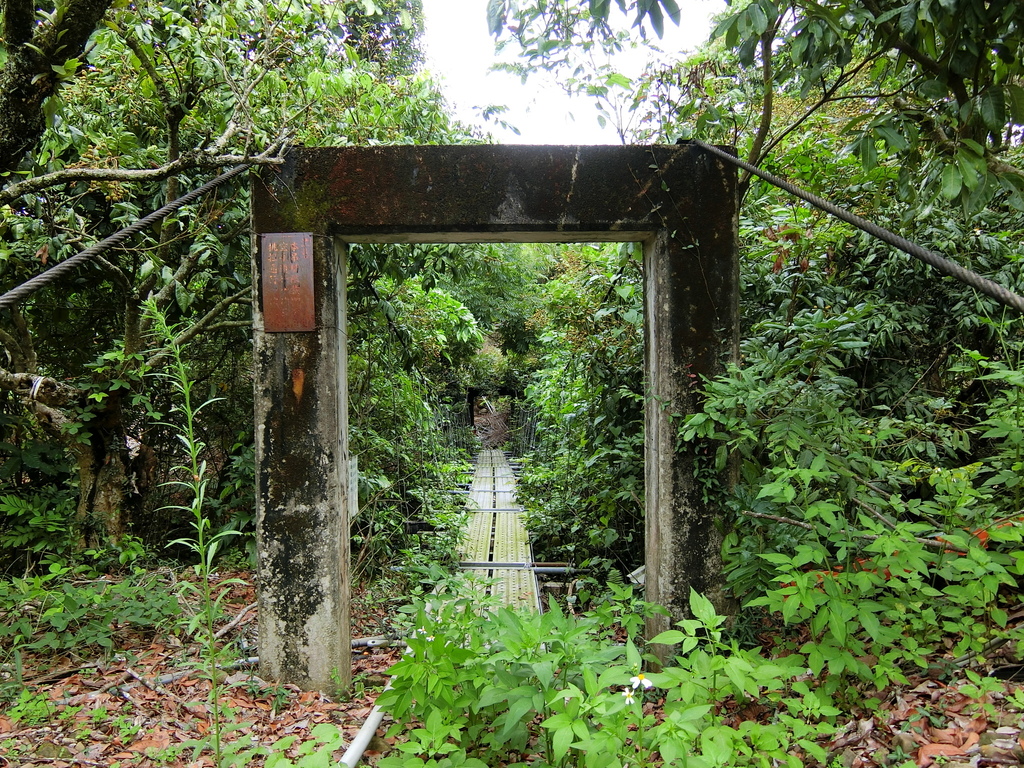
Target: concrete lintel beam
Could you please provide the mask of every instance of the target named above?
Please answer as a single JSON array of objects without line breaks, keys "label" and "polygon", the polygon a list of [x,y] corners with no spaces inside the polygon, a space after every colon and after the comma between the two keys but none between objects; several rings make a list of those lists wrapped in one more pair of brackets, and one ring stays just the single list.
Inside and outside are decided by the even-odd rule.
[{"label": "concrete lintel beam", "polygon": [[690,146],[508,146],[476,145],[294,149],[283,167],[265,172],[254,187],[254,225],[257,232],[311,231],[337,235],[348,241],[423,241],[460,242],[506,240],[524,242],[552,241],[565,242],[644,240],[676,219],[676,202],[694,200],[703,166],[716,165],[715,159]]}]

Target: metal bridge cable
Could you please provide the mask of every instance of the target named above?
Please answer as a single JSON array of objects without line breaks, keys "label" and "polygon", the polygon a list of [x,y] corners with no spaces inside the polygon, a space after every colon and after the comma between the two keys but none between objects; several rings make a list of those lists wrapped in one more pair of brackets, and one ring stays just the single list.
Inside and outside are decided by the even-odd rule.
[{"label": "metal bridge cable", "polygon": [[131,236],[145,229],[186,205],[190,204],[215,188],[248,169],[250,164],[244,163],[234,167],[198,188],[171,202],[134,223],[23,283],[15,288],[0,296],[0,310],[10,308],[42,288],[91,259],[114,247]]},{"label": "metal bridge cable", "polygon": [[904,238],[878,225],[829,202],[718,148],[698,140],[683,143],[691,143],[761,178],[795,196],[928,264],[944,274],[951,276],[993,298],[1002,304],[1024,314],[1024,297],[1019,295],[992,281]]}]

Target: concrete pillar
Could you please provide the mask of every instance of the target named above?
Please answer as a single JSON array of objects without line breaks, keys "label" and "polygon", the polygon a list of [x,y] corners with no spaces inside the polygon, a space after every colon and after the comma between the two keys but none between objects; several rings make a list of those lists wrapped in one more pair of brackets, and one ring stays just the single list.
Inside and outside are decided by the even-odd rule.
[{"label": "concrete pillar", "polygon": [[[703,378],[719,374],[727,361],[736,357],[738,325],[738,263],[735,239],[736,225],[735,177],[706,155],[695,164],[695,173],[680,182],[692,186],[688,199],[707,201],[704,206],[677,207],[678,225],[658,231],[644,243],[645,304],[645,359],[647,394],[645,417],[646,557],[646,600],[668,607],[671,616],[655,616],[647,621],[648,638],[670,627],[672,622],[688,616],[690,588],[708,596],[722,614],[730,611],[722,580],[721,550],[723,535],[719,510],[707,500],[708,492],[696,479],[697,461],[703,462],[703,478],[710,479],[708,469],[714,466],[716,445],[680,446],[677,436],[682,416],[699,411]],[[724,472],[720,481],[729,482]]]},{"label": "concrete pillar", "polygon": [[254,268],[254,340],[259,630],[260,675],[266,679],[332,693],[349,685],[351,673],[349,610],[349,540],[347,412],[347,350],[344,245],[320,234],[260,234]]}]

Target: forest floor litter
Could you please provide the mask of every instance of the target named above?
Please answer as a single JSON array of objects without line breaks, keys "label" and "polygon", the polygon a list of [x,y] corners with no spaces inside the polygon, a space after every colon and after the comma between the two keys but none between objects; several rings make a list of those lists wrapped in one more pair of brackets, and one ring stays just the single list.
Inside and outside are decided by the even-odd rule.
[{"label": "forest floor litter", "polygon": [[[214,764],[208,752],[197,754],[191,743],[209,736],[209,682],[201,667],[200,646],[179,634],[123,632],[116,634],[117,647],[111,655],[21,655],[18,671],[24,693],[0,706],[0,768],[26,767],[71,768],[75,766],[209,768]],[[934,765],[985,767],[1024,764],[1024,694],[1019,681],[1004,680],[999,688],[982,694],[966,678],[962,668],[945,668],[937,661],[926,673],[909,679],[909,683],[871,694],[878,703],[869,711],[852,710],[839,717],[836,732],[825,745],[833,768],[872,768],[912,761],[922,768]],[[262,680],[254,663],[228,663],[220,681],[228,746],[242,738],[270,747],[289,735],[295,738],[287,747],[292,758],[312,746],[314,728],[321,723],[337,726],[347,746],[369,714],[391,667],[401,656],[400,644],[353,649],[353,687],[348,694],[334,697]],[[217,574],[221,582],[235,581],[225,603],[220,642],[232,646],[236,660],[254,655],[256,632],[255,590],[249,572]],[[390,599],[358,590],[353,601],[353,638],[391,633],[395,606]],[[767,702],[729,700],[722,704],[726,725],[771,720],[775,709]],[[368,766],[392,749],[395,739],[384,736],[390,721],[386,719],[363,759]],[[14,675],[5,653],[0,680],[10,690]],[[1009,657],[985,662],[1013,674],[1013,660]],[[657,716],[664,701],[651,696],[644,708]],[[265,758],[257,756],[243,763],[249,768],[258,768]],[[1010,646],[996,652],[1010,654]],[[342,747],[331,758],[340,759]]]},{"label": "forest floor litter", "polygon": [[[44,696],[26,697],[0,706],[0,768],[39,766],[70,768],[74,766],[206,768],[214,764],[209,754],[194,755],[194,748],[181,746],[210,734],[209,677],[203,672],[199,645],[175,634],[150,636],[134,633],[118,633],[116,651],[107,657],[22,656],[20,673],[26,691]],[[221,703],[227,707],[225,744],[248,736],[252,742],[269,746],[287,736],[296,737],[288,749],[295,756],[319,723],[335,724],[342,730],[346,746],[371,711],[375,698],[386,683],[386,670],[401,656],[401,646],[379,646],[353,650],[353,687],[348,695],[335,697],[261,680],[256,664],[231,664],[227,653],[221,683]],[[239,580],[227,598],[222,629],[234,624],[220,642],[236,646],[235,658],[251,658],[256,636],[255,590],[249,573],[222,573],[218,581]],[[353,637],[377,635],[388,625],[393,605],[358,591],[353,600]],[[386,742],[377,739],[366,753],[370,764]],[[244,764],[253,767],[263,764],[259,757]]]}]

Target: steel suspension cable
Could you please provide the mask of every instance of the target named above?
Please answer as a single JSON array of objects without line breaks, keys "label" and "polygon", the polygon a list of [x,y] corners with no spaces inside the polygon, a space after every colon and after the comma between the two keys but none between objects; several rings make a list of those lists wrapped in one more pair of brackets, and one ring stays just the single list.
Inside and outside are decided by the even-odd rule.
[{"label": "steel suspension cable", "polygon": [[781,178],[763,170],[716,147],[697,140],[682,143],[691,143],[761,178],[791,194],[914,257],[933,267],[944,274],[953,277],[991,297],[1006,306],[1024,314],[1024,298],[1002,286],[890,231],[818,196],[808,192]]},{"label": "steel suspension cable", "polygon": [[232,168],[203,185],[156,210],[136,222],[25,282],[0,296],[0,310],[9,308],[22,301],[50,283],[62,277],[82,264],[114,247],[133,235],[145,229],[186,205],[191,203],[249,168],[250,164],[244,163]]}]

